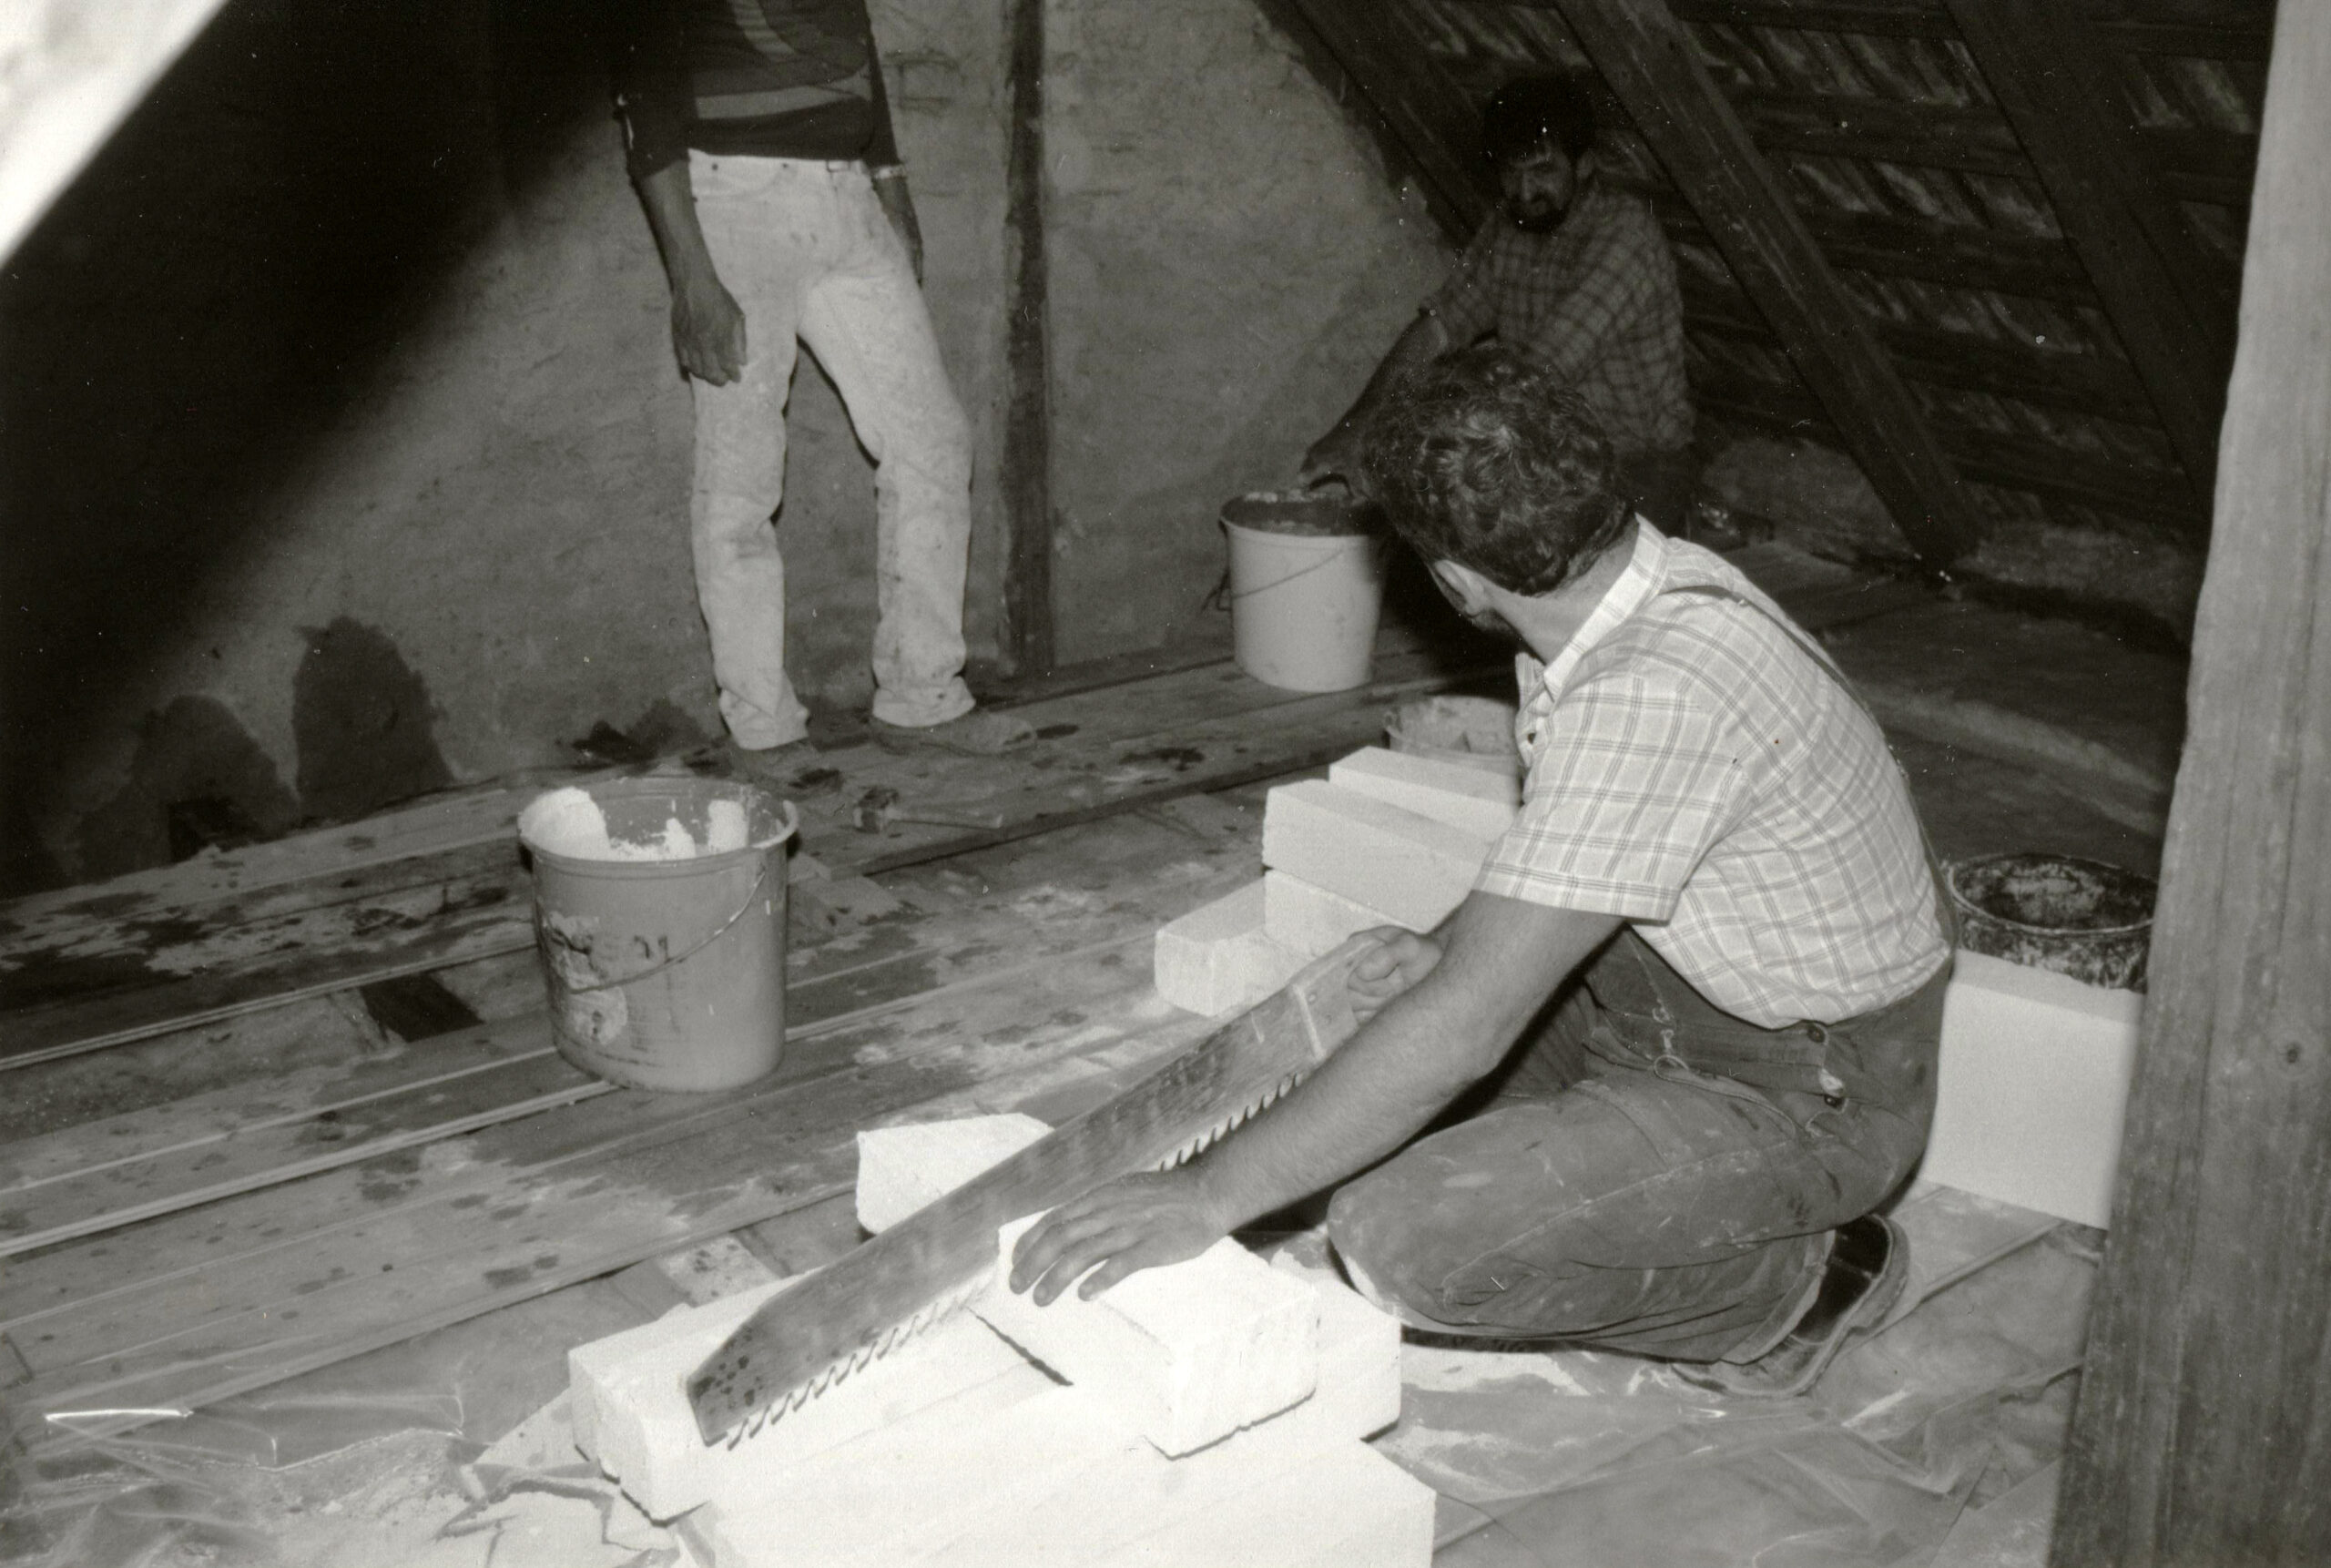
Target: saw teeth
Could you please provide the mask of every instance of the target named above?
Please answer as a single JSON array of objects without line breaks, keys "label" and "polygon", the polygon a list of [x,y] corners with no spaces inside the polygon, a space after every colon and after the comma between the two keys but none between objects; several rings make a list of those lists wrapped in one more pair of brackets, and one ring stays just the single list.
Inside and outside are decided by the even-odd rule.
[{"label": "saw teeth", "polygon": [[[767,1425],[779,1420],[904,1342],[928,1329],[970,1300],[987,1282],[984,1273],[958,1288],[945,1292],[848,1357],[830,1365],[785,1395],[776,1397],[748,1422],[741,1420],[731,1436],[731,1446],[757,1434]],[[1276,1102],[1307,1075],[1299,1072],[1288,1075],[1267,1088],[1251,1104],[1179,1145],[1151,1168],[1162,1170],[1178,1167]]]}]

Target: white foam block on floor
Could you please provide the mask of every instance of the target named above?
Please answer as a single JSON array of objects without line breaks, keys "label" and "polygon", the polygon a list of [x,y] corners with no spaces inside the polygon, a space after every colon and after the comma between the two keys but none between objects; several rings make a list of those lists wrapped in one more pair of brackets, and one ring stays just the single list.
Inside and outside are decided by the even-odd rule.
[{"label": "white foam block on floor", "polygon": [[1013,1247],[1041,1217],[1028,1217],[1001,1228],[997,1277],[971,1304],[990,1325],[1064,1379],[1106,1400],[1123,1420],[1167,1455],[1181,1455],[1285,1410],[1313,1392],[1318,1367],[1318,1303],[1315,1293],[1227,1238],[1187,1262],[1136,1272],[1088,1302],[1072,1288],[1045,1306],[1009,1288]]},{"label": "white foam block on floor", "polygon": [[1265,872],[1265,930],[1274,940],[1295,951],[1311,956],[1321,956],[1358,932],[1402,923],[1389,914],[1306,881],[1285,871],[1272,870]]},{"label": "white foam block on floor", "polygon": [[1285,984],[1310,956],[1273,940],[1265,927],[1265,890],[1259,879],[1160,928],[1154,942],[1155,983],[1161,996],[1175,1006],[1208,1017],[1256,1003]]},{"label": "white foam block on floor", "polygon": [[1521,804],[1519,779],[1509,774],[1494,773],[1379,748],[1366,748],[1330,765],[1328,781],[1492,840],[1512,827]]},{"label": "white foam block on floor", "polygon": [[1363,1443],[1334,1447],[1208,1506],[1182,1510],[1168,1526],[1083,1562],[1103,1568],[1425,1568],[1431,1562],[1436,1505],[1432,1489]]},{"label": "white foam block on floor", "polygon": [[679,1307],[656,1321],[570,1350],[570,1414],[578,1445],[651,1519],[668,1520],[705,1502],[725,1475],[788,1463],[831,1450],[959,1393],[1026,1372],[1051,1386],[1020,1352],[972,1314],[958,1312],[734,1445],[705,1445],[685,1392],[685,1380],[760,1304],[796,1281],[786,1279],[701,1307]]},{"label": "white foam block on floor", "polygon": [[[1039,1495],[1019,1495],[1008,1512],[991,1508],[955,1518],[944,1532],[918,1532],[893,1543],[918,1554],[901,1560],[960,1568],[1080,1568],[1097,1561],[1152,1562],[1175,1568],[1188,1561],[1260,1565],[1287,1562],[1341,1563],[1327,1551],[1361,1531],[1414,1534],[1413,1512],[1421,1502],[1429,1550],[1432,1492],[1328,1420],[1310,1400],[1181,1459],[1169,1459],[1135,1436],[1087,1452],[1080,1461],[1054,1471]],[[1316,1526],[1310,1538],[1290,1541],[1278,1526],[1298,1520]],[[1333,1497],[1332,1511],[1307,1515],[1308,1499],[1322,1490]],[[1361,1555],[1355,1562],[1422,1563],[1422,1557]],[[1021,1471],[1028,1468],[1016,1454],[999,1451],[996,1461]],[[1209,1523],[1227,1513],[1240,1522],[1227,1532]]]},{"label": "white foam block on floor", "polygon": [[1265,864],[1365,906],[1384,911],[1396,923],[1422,932],[1440,924],[1469,894],[1493,840],[1333,783],[1314,779],[1277,787],[1267,797],[1263,852]]},{"label": "white foam block on floor", "polygon": [[725,1476],[709,1502],[680,1521],[679,1532],[705,1568],[878,1568],[924,1561],[931,1544],[962,1532],[971,1521],[1014,1513],[1053,1484],[1054,1476],[1084,1467],[1133,1440],[1094,1400],[1057,1385],[1023,1361],[1027,1379],[1016,1376],[969,1390],[850,1443],[792,1463],[768,1463]]},{"label": "white foam block on floor", "polygon": [[1946,993],[1936,1112],[1920,1174],[1928,1179],[2093,1227],[2108,1225],[2143,1000],[2133,992],[2096,988],[2052,972],[1962,951]]},{"label": "white foam block on floor", "polygon": [[1329,1431],[1360,1440],[1374,1435],[1398,1421],[1401,1406],[1401,1327],[1396,1319],[1373,1305],[1329,1271],[1307,1268],[1284,1255],[1272,1262],[1273,1268],[1302,1281],[1315,1291],[1319,1305],[1318,1369],[1312,1400],[1315,1417]]},{"label": "white foam block on floor", "polygon": [[880,1233],[1044,1136],[1052,1130],[1046,1123],[1021,1112],[871,1129],[857,1134],[856,1212],[860,1226],[870,1233]]}]

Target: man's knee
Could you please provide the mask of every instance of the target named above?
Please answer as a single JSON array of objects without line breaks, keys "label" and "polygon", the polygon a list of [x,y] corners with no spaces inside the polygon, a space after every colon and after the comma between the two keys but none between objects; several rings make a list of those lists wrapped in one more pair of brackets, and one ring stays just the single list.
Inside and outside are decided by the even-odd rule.
[{"label": "man's knee", "polygon": [[1329,1238],[1357,1288],[1377,1307],[1414,1324],[1429,1326],[1440,1320],[1441,1280],[1458,1261],[1450,1255],[1448,1227],[1433,1221],[1431,1198],[1400,1158],[1339,1188],[1330,1202],[1327,1223]]}]

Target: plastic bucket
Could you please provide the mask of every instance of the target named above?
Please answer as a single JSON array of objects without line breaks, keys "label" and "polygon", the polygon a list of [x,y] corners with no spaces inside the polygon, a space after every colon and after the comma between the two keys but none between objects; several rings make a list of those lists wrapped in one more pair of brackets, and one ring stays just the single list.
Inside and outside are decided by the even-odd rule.
[{"label": "plastic bucket", "polygon": [[[787,894],[784,843],[798,825],[793,809],[749,785],[705,779],[639,778],[555,791],[532,803],[519,819],[520,836],[533,860],[535,932],[558,1051],[577,1067],[618,1084],[656,1091],[706,1092],[736,1087],[764,1076],[778,1065],[783,1046]],[[604,828],[592,837],[593,808]]]},{"label": "plastic bucket", "polygon": [[1344,691],[1368,683],[1383,591],[1383,553],[1375,535],[1280,532],[1235,523],[1226,516],[1235,657],[1239,667],[1265,684],[1298,692]]}]

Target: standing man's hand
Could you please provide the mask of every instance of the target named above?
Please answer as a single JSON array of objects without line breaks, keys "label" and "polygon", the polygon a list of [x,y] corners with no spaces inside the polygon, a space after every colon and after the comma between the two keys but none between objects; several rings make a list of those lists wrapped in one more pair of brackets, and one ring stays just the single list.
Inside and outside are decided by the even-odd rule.
[{"label": "standing man's hand", "polygon": [[873,185],[876,195],[908,255],[914,278],[920,285],[924,279],[923,247],[917,216],[903,170],[896,167],[876,171]]},{"label": "standing man's hand", "polygon": [[675,283],[671,318],[674,345],[681,368],[688,376],[713,385],[727,385],[739,379],[748,359],[747,321],[740,308],[707,264],[701,274]]},{"label": "standing man's hand", "polygon": [[669,280],[672,297],[671,320],[675,353],[685,374],[709,384],[725,385],[739,380],[748,359],[747,322],[741,310],[719,279],[695,208],[688,164],[684,158],[638,179],[637,188]]}]

